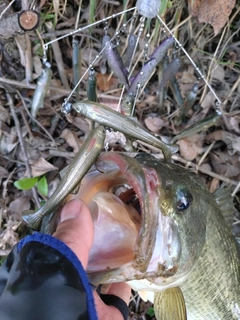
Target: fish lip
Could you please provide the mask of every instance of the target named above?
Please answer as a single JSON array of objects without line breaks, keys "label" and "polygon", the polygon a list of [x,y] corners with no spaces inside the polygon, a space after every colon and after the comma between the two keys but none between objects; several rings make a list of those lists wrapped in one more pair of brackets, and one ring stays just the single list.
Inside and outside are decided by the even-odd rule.
[{"label": "fish lip", "polygon": [[[97,164],[97,166],[103,162],[107,168],[107,163],[109,163],[111,170],[118,167],[121,173],[127,181],[129,185],[133,188],[138,198],[141,209],[142,220],[141,223],[141,227],[136,240],[134,251],[133,267],[146,277],[154,277],[158,276],[167,277],[173,276],[178,271],[177,259],[169,257],[168,253],[157,255],[158,260],[153,262],[156,264],[151,265],[154,258],[156,260],[156,253],[158,245],[156,242],[156,238],[162,237],[162,235],[165,231],[159,226],[159,222],[165,219],[165,226],[170,218],[164,218],[160,210],[158,201],[159,197],[159,177],[155,169],[149,168],[140,164],[136,159],[114,152],[109,153],[102,153],[99,157]],[[162,251],[166,252],[165,245],[167,240],[165,239],[162,245]],[[169,236],[170,230],[165,238]],[[178,234],[176,239],[179,240]]]}]

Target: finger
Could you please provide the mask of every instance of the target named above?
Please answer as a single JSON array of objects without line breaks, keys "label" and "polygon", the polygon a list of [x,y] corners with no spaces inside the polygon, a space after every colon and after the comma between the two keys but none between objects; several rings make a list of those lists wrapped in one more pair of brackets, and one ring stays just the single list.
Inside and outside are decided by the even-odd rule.
[{"label": "finger", "polygon": [[129,304],[131,292],[131,288],[125,283],[121,282],[123,283],[114,283],[110,285],[107,291],[107,294],[111,294],[115,295],[119,297],[123,300],[128,304]]},{"label": "finger", "polygon": [[111,319],[118,320],[123,320],[123,317],[121,313],[117,308],[113,306],[109,306],[104,303],[101,299],[96,292],[92,293],[94,294],[95,304],[98,316],[98,320],[113,320]]},{"label": "finger", "polygon": [[77,256],[81,262],[84,268],[86,269],[88,261],[89,256],[89,252],[93,242],[93,224],[89,209],[85,203],[81,200],[77,199],[68,202],[63,208],[61,212],[60,219],[60,223],[57,228],[53,236],[57,238],[62,241],[71,248],[71,249]]},{"label": "finger", "polygon": [[[96,307],[99,316],[99,320],[112,320],[110,319],[119,320],[123,320],[123,318],[122,314],[116,307],[107,305],[104,303],[96,292],[94,292],[94,295]],[[131,288],[125,283],[115,283],[110,285],[107,291],[107,294],[112,294],[117,296],[126,302],[128,306],[130,300]]]}]

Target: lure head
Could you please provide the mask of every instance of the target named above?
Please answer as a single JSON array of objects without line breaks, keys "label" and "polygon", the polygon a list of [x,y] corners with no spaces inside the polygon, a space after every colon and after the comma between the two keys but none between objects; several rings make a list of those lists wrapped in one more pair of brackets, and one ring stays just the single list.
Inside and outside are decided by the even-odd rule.
[{"label": "lure head", "polygon": [[[91,184],[83,182],[78,195],[88,203],[93,216],[95,232],[95,237],[89,260],[88,270],[90,278],[93,283],[105,283],[144,279],[149,279],[156,285],[167,285],[177,282],[188,274],[192,269],[201,253],[202,248],[205,242],[206,224],[206,212],[202,209],[207,206],[207,192],[195,175],[176,165],[158,160],[149,155],[140,155],[135,158],[131,158],[117,153],[106,153],[99,157],[98,165],[104,173],[90,180]],[[120,186],[125,188],[122,194],[119,190]]]}]

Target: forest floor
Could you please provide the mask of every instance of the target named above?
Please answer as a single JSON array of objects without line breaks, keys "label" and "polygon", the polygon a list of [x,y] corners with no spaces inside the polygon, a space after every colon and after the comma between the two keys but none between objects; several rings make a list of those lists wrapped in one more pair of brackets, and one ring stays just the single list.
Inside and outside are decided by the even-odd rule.
[{"label": "forest floor", "polygon": [[[90,132],[92,123],[79,114],[64,115],[61,110],[64,99],[68,97],[75,85],[75,77],[82,77],[78,89],[74,91],[69,101],[89,99],[89,86],[96,84],[97,102],[118,111],[127,91],[123,86],[119,76],[106,62],[106,54],[101,54],[103,36],[108,34],[112,39],[113,46],[121,53],[126,67],[130,62],[126,49],[130,46],[130,36],[134,35],[138,42],[129,70],[131,82],[154,51],[170,34],[156,18],[143,20],[134,10],[117,15],[124,10],[135,6],[135,1],[80,1],[80,11],[78,1],[41,1],[37,8],[40,13],[40,23],[37,29],[26,33],[15,35],[7,39],[0,33],[0,187],[1,194],[0,207],[0,256],[4,258],[16,242],[31,231],[22,221],[21,216],[22,211],[35,208],[52,194],[59,182],[59,172],[70,163],[81,146],[85,136]],[[228,185],[233,198],[236,210],[232,217],[232,228],[235,235],[239,236],[240,212],[240,160],[240,72],[239,7],[235,7],[229,16],[228,21],[221,30],[206,23],[200,23],[196,17],[192,17],[187,2],[183,0],[161,1],[167,5],[162,10],[161,17],[180,44],[175,43],[167,52],[164,60],[157,66],[152,75],[138,92],[135,101],[135,111],[133,115],[138,123],[168,144],[173,141],[179,145],[179,152],[172,156],[175,162],[199,174],[212,193],[223,184]],[[124,135],[112,132],[107,135],[106,145],[108,150],[154,153],[160,153],[156,149],[140,141],[135,141],[129,150]],[[130,309],[129,319],[155,319],[151,302],[144,303],[138,295],[133,293]],[[26,1],[17,1],[2,15],[5,19],[11,12],[20,12]],[[184,48],[204,76],[204,80],[180,47]],[[96,78],[89,78],[89,65],[94,69]],[[47,61],[51,64],[49,69],[43,63],[44,50]],[[49,84],[45,74],[50,71]],[[211,85],[215,93],[209,89],[205,82]],[[3,1],[1,12],[8,1]],[[36,89],[39,96],[43,93],[42,99],[36,96]],[[95,23],[91,28],[87,27],[90,23]],[[216,103],[216,95],[221,104]],[[118,66],[119,61],[112,61]],[[42,47],[48,43],[47,48]]]}]

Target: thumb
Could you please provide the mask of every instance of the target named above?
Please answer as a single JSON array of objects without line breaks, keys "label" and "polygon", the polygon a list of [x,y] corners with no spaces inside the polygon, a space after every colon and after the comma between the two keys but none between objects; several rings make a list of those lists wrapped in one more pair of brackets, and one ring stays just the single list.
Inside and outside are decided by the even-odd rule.
[{"label": "thumb", "polygon": [[61,212],[60,217],[60,222],[53,236],[64,242],[75,253],[85,269],[86,269],[88,261],[89,256],[89,252],[91,248],[93,241],[93,224],[89,209],[85,203],[78,199],[76,200],[72,200],[65,204]]}]

